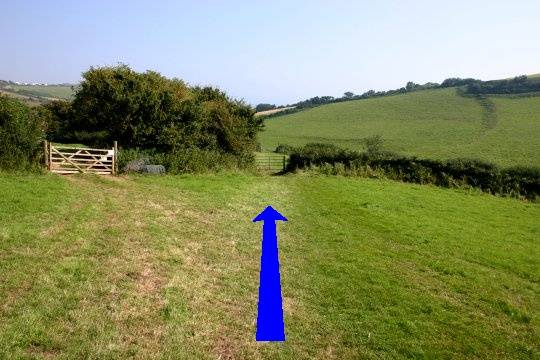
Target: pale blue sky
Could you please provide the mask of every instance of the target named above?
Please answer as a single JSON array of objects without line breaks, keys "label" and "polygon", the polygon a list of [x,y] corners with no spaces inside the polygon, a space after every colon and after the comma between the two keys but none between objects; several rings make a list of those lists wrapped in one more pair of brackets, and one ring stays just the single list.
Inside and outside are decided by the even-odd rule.
[{"label": "pale blue sky", "polygon": [[264,102],[284,104],[319,95],[339,96],[348,89],[358,94],[370,89],[380,90],[399,87],[409,80],[417,82],[439,81],[452,76],[488,79],[540,72],[540,1],[339,1],[238,1],[116,1],[108,0],[76,1],[0,0],[0,79],[29,82],[78,82],[81,73],[92,65],[103,65],[124,62],[140,72],[150,68],[170,77],[179,77],[193,84],[211,84],[253,104]]}]

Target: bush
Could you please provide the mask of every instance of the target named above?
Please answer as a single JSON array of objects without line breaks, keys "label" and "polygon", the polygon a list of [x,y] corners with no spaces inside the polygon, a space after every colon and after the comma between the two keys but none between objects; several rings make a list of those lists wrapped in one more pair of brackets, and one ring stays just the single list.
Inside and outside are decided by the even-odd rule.
[{"label": "bush", "polygon": [[118,169],[123,172],[129,173],[130,172],[138,172],[142,170],[142,166],[150,164],[154,154],[154,152],[150,150],[130,149],[120,149],[118,153],[117,162],[118,160]]},{"label": "bush", "polygon": [[382,177],[409,182],[447,187],[466,186],[480,189],[493,194],[505,194],[516,197],[523,197],[529,199],[537,199],[540,195],[540,168],[521,167],[501,169],[490,163],[472,159],[458,159],[446,161],[423,159],[402,156],[388,152],[372,153],[364,153],[341,149],[333,145],[323,144],[309,144],[290,154],[287,171],[294,171],[298,169],[315,169],[319,172],[326,174],[342,174],[355,176]]},{"label": "bush", "polygon": [[502,178],[502,187],[501,192],[507,193],[516,196],[521,195],[527,198],[532,199],[539,196],[540,192],[540,185],[539,181],[540,177],[540,168],[516,167],[506,169],[502,170],[501,174]]},{"label": "bush", "polygon": [[380,135],[376,135],[365,138],[364,140],[366,151],[370,154],[378,154],[382,152],[383,150],[384,140],[382,136]]},{"label": "bush", "polygon": [[252,154],[246,154],[242,156],[236,156],[222,152],[193,148],[180,151],[175,151],[167,153],[159,153],[154,155],[153,159],[153,163],[165,166],[167,172],[176,174],[181,173],[192,173],[215,172],[227,170],[234,170],[245,169],[251,167],[254,160]]},{"label": "bush", "polygon": [[4,96],[0,96],[0,169],[9,170],[27,170],[31,168],[37,167],[42,155],[42,145],[44,129],[44,125],[39,112],[30,108],[23,103],[15,99],[9,98]]},{"label": "bush", "polygon": [[230,170],[239,170],[252,169],[254,165],[254,158],[251,153],[247,153],[239,155],[235,155],[214,151],[194,148],[168,152],[159,152],[155,150],[125,149],[120,150],[118,159],[119,169],[125,172],[140,172],[142,167],[150,164],[163,165],[167,173],[177,174],[186,173],[193,173],[216,172]]},{"label": "bush", "polygon": [[296,148],[290,145],[284,144],[279,144],[274,151],[276,153],[282,154],[286,154],[286,155],[290,154],[296,150]]},{"label": "bush", "polygon": [[177,79],[168,79],[156,72],[137,73],[124,64],[113,67],[92,68],[83,74],[83,80],[74,96],[73,102],[56,103],[44,106],[53,114],[54,131],[49,134],[54,141],[81,143],[97,147],[108,146],[116,140],[126,148],[156,149],[162,152],[175,151],[179,149],[194,148],[229,153],[236,155],[255,150],[257,133],[262,127],[262,119],[254,117],[254,110],[246,103],[229,98],[223,91],[210,87],[192,87]]}]

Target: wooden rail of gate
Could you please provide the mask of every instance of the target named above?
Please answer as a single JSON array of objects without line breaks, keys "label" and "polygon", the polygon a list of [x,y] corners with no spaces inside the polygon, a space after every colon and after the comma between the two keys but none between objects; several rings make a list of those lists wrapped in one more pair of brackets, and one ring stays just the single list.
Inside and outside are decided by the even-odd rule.
[{"label": "wooden rail of gate", "polygon": [[284,171],[286,167],[287,163],[287,156],[283,154],[275,153],[255,153],[255,163],[258,170],[265,172],[278,173]]},{"label": "wooden rail of gate", "polygon": [[100,174],[104,175],[109,174],[113,175],[117,173],[117,143],[115,140],[113,149],[104,149],[86,148],[57,145],[45,142],[44,144],[46,165],[51,172],[61,174],[87,173]]}]

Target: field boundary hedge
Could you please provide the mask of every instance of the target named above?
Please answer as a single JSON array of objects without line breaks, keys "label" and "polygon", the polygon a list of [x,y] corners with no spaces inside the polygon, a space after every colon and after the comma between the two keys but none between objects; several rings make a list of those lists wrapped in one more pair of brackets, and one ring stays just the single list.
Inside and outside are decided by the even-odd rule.
[{"label": "field boundary hedge", "polygon": [[469,187],[476,188],[488,193],[537,200],[540,196],[540,167],[522,167],[500,168],[494,164],[472,159],[435,160],[404,156],[387,152],[370,153],[347,150],[329,144],[309,144],[291,152],[286,172],[293,172],[300,169],[311,169],[330,175],[339,175],[388,178],[407,182],[423,184],[432,184],[443,187]]}]

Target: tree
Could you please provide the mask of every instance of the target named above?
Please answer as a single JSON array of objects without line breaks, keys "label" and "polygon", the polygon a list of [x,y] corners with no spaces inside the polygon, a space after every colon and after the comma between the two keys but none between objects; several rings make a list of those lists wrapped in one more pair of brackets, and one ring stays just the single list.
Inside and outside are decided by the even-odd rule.
[{"label": "tree", "polygon": [[353,98],[355,94],[352,92],[348,91],[344,93],[344,97],[348,99],[352,98],[352,96]]},{"label": "tree", "polygon": [[373,90],[369,90],[362,95],[362,96],[367,97],[371,97],[375,95],[375,91]]},{"label": "tree", "polygon": [[260,103],[262,104],[258,104],[255,108],[255,111],[259,112],[264,111],[276,109],[276,105],[272,104]]},{"label": "tree", "polygon": [[124,64],[112,67],[91,68],[83,74],[83,80],[74,96],[70,111],[69,119],[64,115],[68,109],[57,106],[51,109],[55,115],[62,132],[61,136],[70,137],[72,141],[95,146],[109,145],[116,139],[123,147],[132,148],[154,149],[165,152],[186,148],[206,149],[237,154],[255,149],[256,143],[256,134],[262,127],[262,119],[255,118],[253,109],[243,102],[231,99],[221,90],[210,87],[190,87],[178,79],[168,79],[153,71],[137,73]]},{"label": "tree", "polygon": [[60,100],[46,103],[38,109],[43,119],[46,126],[45,129],[46,138],[50,140],[61,142],[73,142],[74,136],[71,132],[72,124],[74,116],[71,102]]},{"label": "tree", "polygon": [[411,91],[418,87],[419,85],[414,83],[414,82],[409,81],[408,83],[407,81],[406,87],[405,87],[407,91]]}]

